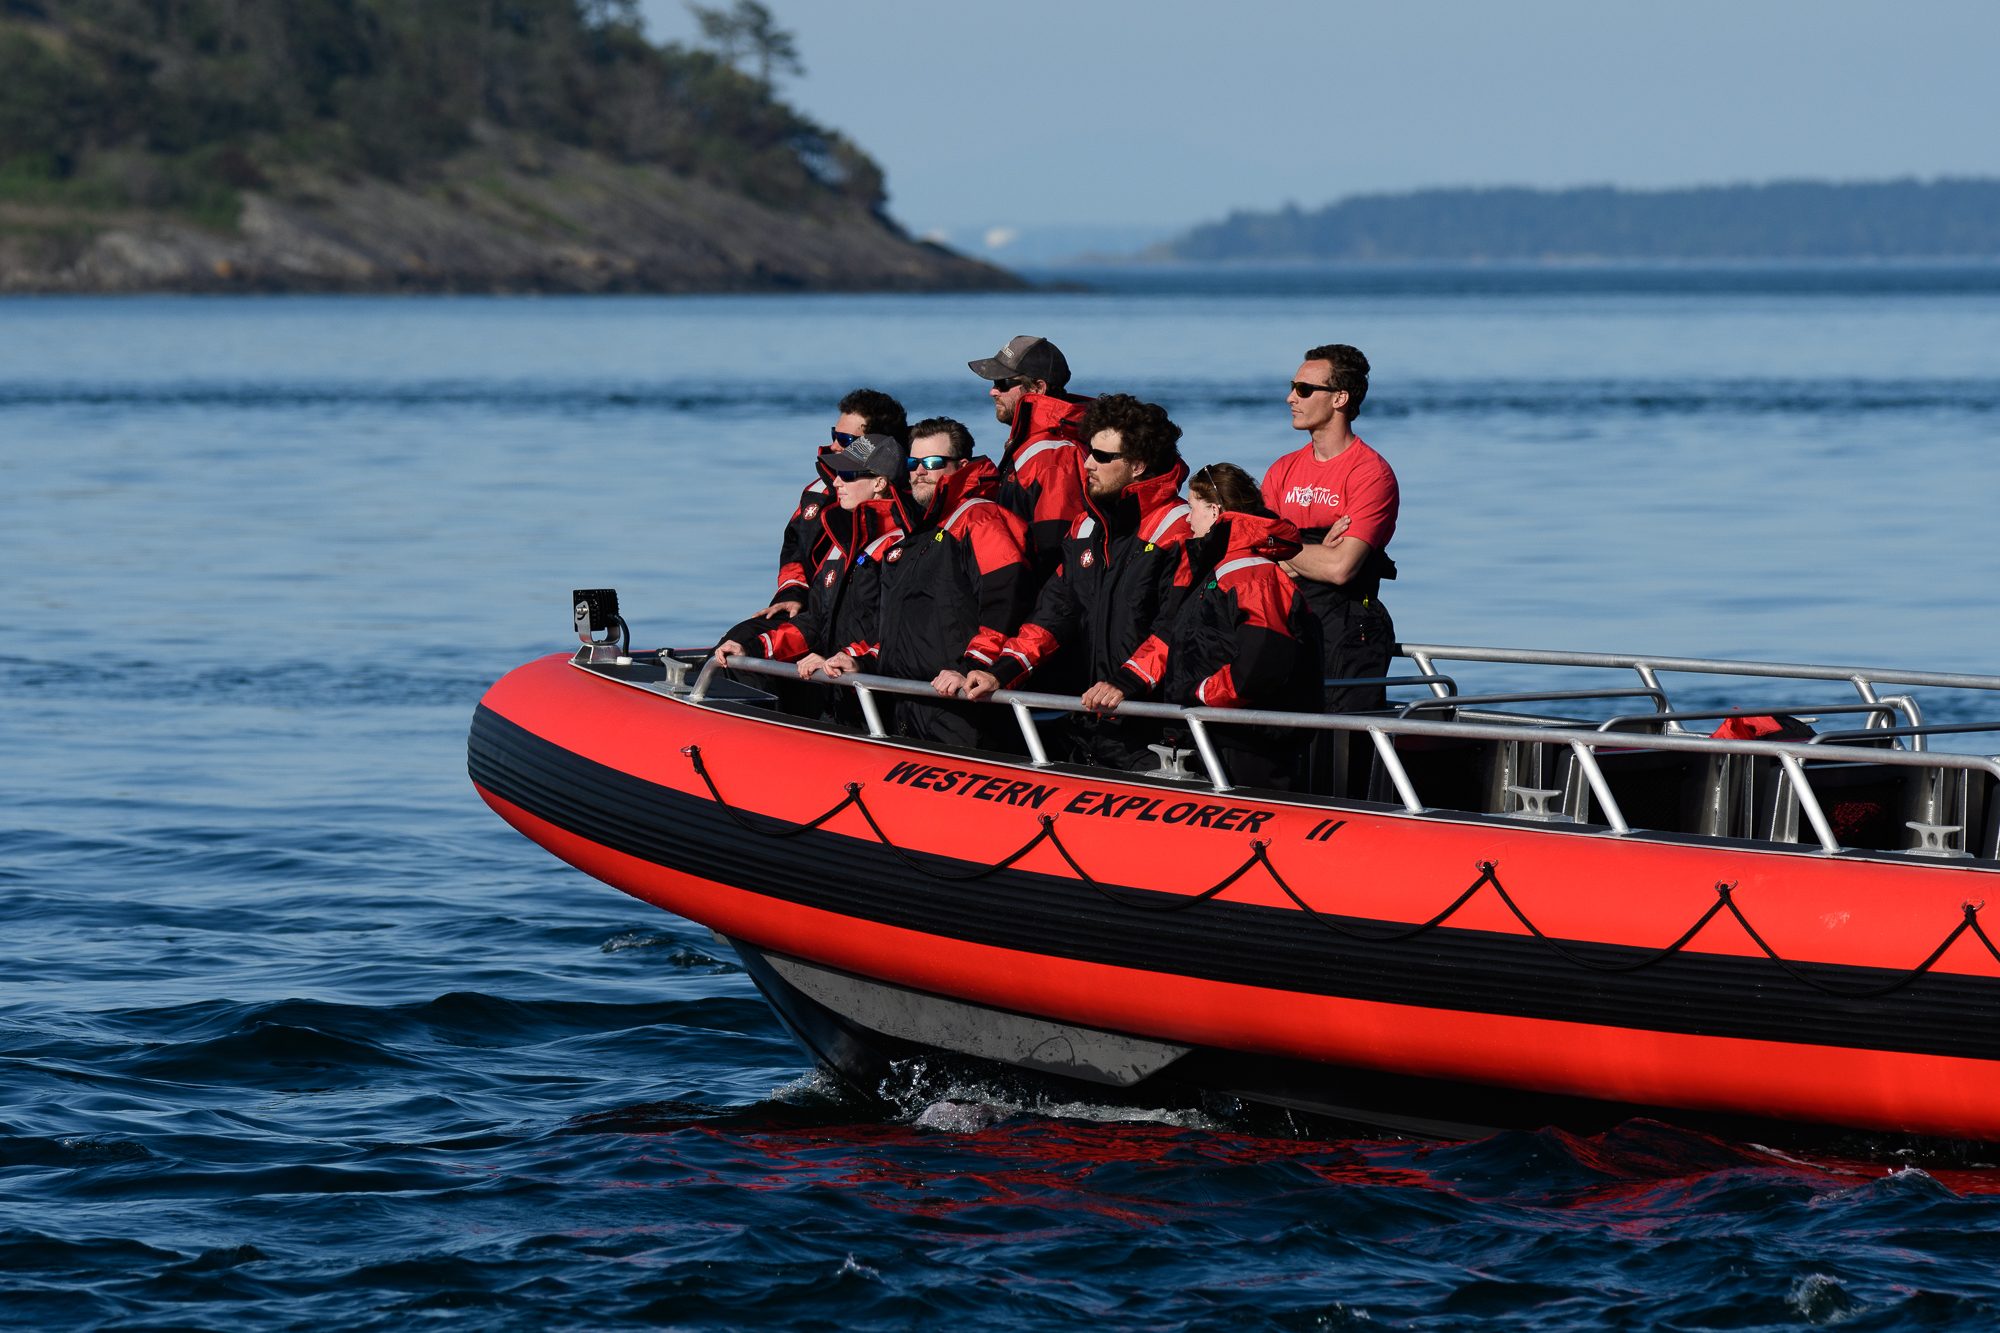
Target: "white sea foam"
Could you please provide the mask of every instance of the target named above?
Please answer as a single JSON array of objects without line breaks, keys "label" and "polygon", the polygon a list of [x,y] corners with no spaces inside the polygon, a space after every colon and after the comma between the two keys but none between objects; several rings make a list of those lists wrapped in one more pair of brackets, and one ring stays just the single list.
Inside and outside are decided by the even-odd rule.
[{"label": "white sea foam", "polygon": [[1010,1085],[935,1067],[923,1059],[898,1062],[879,1092],[896,1107],[899,1116],[917,1127],[951,1133],[973,1133],[1017,1116],[1105,1123],[1149,1123],[1212,1131],[1224,1124],[1202,1110],[1068,1100],[1051,1091],[1028,1084]]},{"label": "white sea foam", "polygon": [[1863,1308],[1833,1277],[1820,1273],[1812,1273],[1798,1279],[1793,1283],[1786,1302],[1807,1320],[1816,1324],[1831,1324],[1845,1322],[1862,1312]]}]

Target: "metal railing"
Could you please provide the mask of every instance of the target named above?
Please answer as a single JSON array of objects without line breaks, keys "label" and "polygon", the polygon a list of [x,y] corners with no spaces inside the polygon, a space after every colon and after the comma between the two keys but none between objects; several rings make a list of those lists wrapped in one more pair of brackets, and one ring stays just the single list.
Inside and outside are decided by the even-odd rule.
[{"label": "metal railing", "polygon": [[[1848,682],[1865,696],[1858,705],[1803,705],[1778,711],[1917,715],[1913,700],[1876,697],[1876,684],[1901,684],[2000,691],[2000,677],[1683,658],[1652,658],[1526,650],[1406,645],[1403,650],[1421,669],[1416,675],[1375,679],[1433,689],[1429,710],[1463,704],[1640,695],[1654,700],[1658,711],[1599,722],[1542,718],[1501,721],[1427,721],[1408,706],[1402,712],[1307,714],[1255,709],[1221,709],[1126,701],[1114,711],[1120,716],[1165,720],[1184,726],[1206,768],[1206,781],[1218,794],[1232,790],[1211,729],[1242,726],[1367,735],[1388,785],[1406,814],[1430,814],[1394,741],[1399,737],[1428,737],[1503,743],[1527,741],[1568,751],[1612,837],[1635,832],[1600,761],[1600,751],[1630,754],[1637,750],[1774,760],[1822,852],[1831,855],[1844,851],[1804,765],[1868,765],[1895,768],[1988,775],[2000,784],[2000,757],[1893,748],[1897,739],[1948,730],[1989,730],[1994,724],[1882,727],[1801,742],[1725,739],[1688,733],[1680,721],[1775,710],[1672,710],[1656,673],[1663,671]],[[1454,682],[1434,669],[1440,660],[1624,668],[1640,673],[1642,689],[1457,697]],[[1051,766],[1036,714],[1088,712],[1076,696],[1001,689],[982,702],[1012,711],[1032,765]],[[941,701],[929,683],[858,673],[831,679],[820,672],[813,681],[855,691],[869,735],[885,739],[879,695]],[[703,662],[693,684],[670,674],[668,691],[703,703],[720,668],[712,659]],[[795,666],[760,659],[732,658],[727,671],[797,679]],[[1936,855],[1965,855],[1943,846],[1941,832],[1960,832],[1962,827],[1912,821],[1924,839],[1917,850]],[[1640,738],[1614,724],[1632,720],[1659,722],[1666,730]]]},{"label": "metal railing", "polygon": [[[1885,699],[1875,691],[1879,685],[1917,686],[1953,689],[2000,691],[2000,677],[1959,673],[1926,672],[1886,667],[1860,667],[1697,658],[1405,643],[1398,649],[1424,672],[1435,672],[1437,662],[1457,662],[1620,669],[1633,670],[1648,689],[1660,689],[1659,673],[1668,672],[1773,679],[1839,681],[1851,685],[1864,703],[1891,703],[1903,709],[1913,725],[1922,725],[1915,703],[1906,696]],[[1913,748],[1924,749],[1922,734],[1916,734]],[[1682,730],[1677,723],[1669,722],[1669,730]]]}]

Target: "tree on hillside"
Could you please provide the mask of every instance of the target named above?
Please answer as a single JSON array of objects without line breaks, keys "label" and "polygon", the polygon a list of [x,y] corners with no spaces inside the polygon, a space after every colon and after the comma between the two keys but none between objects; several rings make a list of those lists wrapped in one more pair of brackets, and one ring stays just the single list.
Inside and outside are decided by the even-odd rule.
[{"label": "tree on hillside", "polygon": [[223,227],[235,225],[245,190],[294,188],[308,173],[418,180],[497,135],[552,142],[709,181],[771,206],[796,209],[832,195],[876,211],[883,206],[881,169],[845,137],[802,116],[774,95],[772,77],[802,71],[795,41],[757,0],[694,10],[717,51],[647,41],[636,0],[39,0],[0,0],[0,200],[101,210],[135,207],[181,211]]},{"label": "tree on hillside", "polygon": [[756,61],[758,82],[766,88],[771,87],[774,70],[798,76],[805,72],[792,34],[780,28],[770,10],[758,0],[738,0],[728,9],[690,3],[687,7],[699,24],[704,39],[711,43],[726,62],[735,67],[747,55]]}]

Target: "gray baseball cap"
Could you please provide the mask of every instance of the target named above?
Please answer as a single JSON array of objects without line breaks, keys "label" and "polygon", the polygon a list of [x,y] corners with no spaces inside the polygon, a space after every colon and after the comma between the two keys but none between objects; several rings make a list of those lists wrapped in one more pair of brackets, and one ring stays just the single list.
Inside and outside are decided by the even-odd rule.
[{"label": "gray baseball cap", "polygon": [[907,476],[907,448],[892,437],[880,434],[866,434],[826,456],[830,468],[862,471],[893,480]]},{"label": "gray baseball cap", "polygon": [[1046,380],[1051,388],[1059,390],[1066,386],[1070,376],[1070,368],[1061,350],[1045,338],[1032,335],[1020,335],[1013,338],[993,357],[968,362],[969,368],[982,379],[995,380],[1018,377],[1035,380]]}]

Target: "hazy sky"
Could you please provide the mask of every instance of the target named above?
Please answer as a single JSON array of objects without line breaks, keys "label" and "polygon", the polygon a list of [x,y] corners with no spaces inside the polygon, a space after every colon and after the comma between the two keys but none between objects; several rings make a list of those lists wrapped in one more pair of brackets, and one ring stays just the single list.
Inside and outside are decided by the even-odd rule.
[{"label": "hazy sky", "polygon": [[[886,167],[894,216],[914,230],[1070,223],[1184,225],[1247,208],[1321,204],[1350,193],[1460,184],[1659,186],[1797,177],[1851,179],[2000,173],[2000,4],[1993,0],[1691,0],[1645,4],[1595,0],[1367,4],[1192,0],[1018,0],[1003,7],[913,0],[766,0],[797,40],[808,74],[784,83],[784,95],[814,118],[847,132]],[[656,39],[692,40],[696,27],[678,0],[641,0]]]}]

